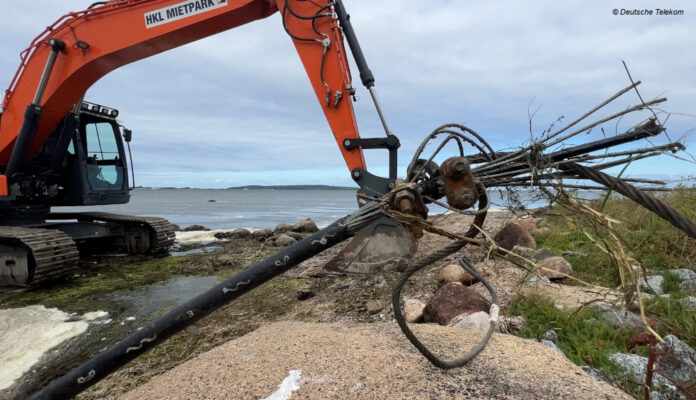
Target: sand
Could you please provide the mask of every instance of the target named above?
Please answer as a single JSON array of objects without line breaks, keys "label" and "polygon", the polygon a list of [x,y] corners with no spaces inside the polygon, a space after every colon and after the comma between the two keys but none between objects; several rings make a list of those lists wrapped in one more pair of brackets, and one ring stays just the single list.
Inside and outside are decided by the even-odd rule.
[{"label": "sand", "polygon": [[[468,365],[462,368],[446,371],[435,368],[416,351],[393,323],[352,324],[292,322],[278,322],[264,327],[200,355],[155,378],[125,395],[123,399],[325,399],[616,399],[632,399],[629,395],[586,374],[562,355],[540,344],[508,335],[494,335],[486,349]],[[452,358],[458,357],[475,345],[484,333],[431,325],[413,325],[412,329],[430,345]]]}]

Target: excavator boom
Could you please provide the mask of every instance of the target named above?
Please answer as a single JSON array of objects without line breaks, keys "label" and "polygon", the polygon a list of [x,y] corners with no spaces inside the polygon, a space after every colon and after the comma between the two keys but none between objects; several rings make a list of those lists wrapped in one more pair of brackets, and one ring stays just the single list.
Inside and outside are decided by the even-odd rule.
[{"label": "excavator boom", "polygon": [[[344,140],[359,137],[350,97],[353,90],[341,33],[335,16],[327,0],[311,1],[285,0],[112,0],[86,10],[65,15],[39,35],[22,54],[22,62],[2,101],[3,111],[0,126],[0,168],[6,168],[25,120],[25,108],[36,101],[42,112],[27,149],[20,149],[22,164],[31,160],[64,117],[80,103],[87,89],[103,76],[124,65],[268,16],[281,11],[285,30],[292,38],[327,120],[349,169],[366,168],[360,147],[348,149],[342,145]],[[56,54],[52,71],[46,67],[53,50],[49,39],[66,44]],[[43,83],[46,89],[36,97]]]}]

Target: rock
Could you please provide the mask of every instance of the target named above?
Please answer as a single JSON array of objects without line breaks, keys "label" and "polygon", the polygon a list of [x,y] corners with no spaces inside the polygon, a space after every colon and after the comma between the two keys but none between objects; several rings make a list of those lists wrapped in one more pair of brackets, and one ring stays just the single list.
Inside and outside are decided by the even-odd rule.
[{"label": "rock", "polygon": [[404,317],[406,322],[413,323],[419,322],[423,317],[424,308],[427,307],[425,303],[419,300],[415,299],[409,299],[404,302],[403,306],[404,310]]},{"label": "rock", "polygon": [[515,223],[507,223],[494,237],[494,241],[501,247],[506,250],[512,250],[517,245],[533,249],[536,249],[536,242],[529,232],[525,230]]},{"label": "rock", "polygon": [[191,225],[181,230],[184,232],[197,231],[210,231],[210,229],[205,227],[201,225]]},{"label": "rock", "polygon": [[233,238],[247,238],[251,236],[251,232],[247,229],[243,228],[236,228],[238,229],[234,229],[231,233]]},{"label": "rock", "polygon": [[680,290],[690,292],[696,293],[696,280],[685,280],[681,282],[679,286]]},{"label": "rock", "polygon": [[181,231],[181,227],[180,226],[176,224],[170,223],[174,230],[175,231]]},{"label": "rock", "polygon": [[[629,376],[637,382],[641,384],[645,384],[645,380],[648,358],[634,354],[616,353],[609,353],[609,359],[618,365],[623,372],[622,376]],[[659,373],[654,373],[652,381],[653,388],[662,388],[672,392],[676,391],[676,387],[667,379]]]},{"label": "rock", "polygon": [[651,391],[650,394],[650,400],[669,400],[659,392],[657,391]]},{"label": "rock", "polygon": [[689,387],[696,384],[696,351],[673,335],[668,335],[663,338],[665,343],[658,343],[656,347],[656,362],[655,360],[656,369],[663,371],[683,387]]},{"label": "rock", "polygon": [[296,239],[288,235],[284,234],[280,234],[275,240],[275,245],[280,247],[284,247],[297,243]]},{"label": "rock", "polygon": [[221,240],[228,239],[233,237],[232,232],[233,231],[223,231],[221,232],[215,232],[213,236],[217,239]]},{"label": "rock", "polygon": [[696,272],[692,270],[684,268],[680,269],[673,269],[666,271],[676,276],[680,281],[692,280],[696,280]]},{"label": "rock", "polygon": [[264,240],[273,236],[273,232],[270,228],[267,228],[263,229],[257,230],[251,233],[252,238],[253,238],[260,241],[264,241]]},{"label": "rock", "polygon": [[295,232],[308,233],[313,233],[319,230],[316,224],[312,219],[308,218],[300,221],[292,226],[291,230]]},{"label": "rock", "polygon": [[622,327],[620,326],[630,327],[638,329],[643,329],[645,326],[641,319],[638,315],[625,310],[621,310],[610,306],[600,305],[596,305],[595,307],[600,313],[602,321],[614,327]]},{"label": "rock", "polygon": [[243,238],[247,238],[251,236],[251,232],[247,229],[243,228],[239,228],[229,231],[223,231],[214,233],[214,237],[218,239]]},{"label": "rock", "polygon": [[543,283],[550,283],[550,279],[545,276],[539,277],[535,275],[533,275],[528,279],[526,280],[524,284],[529,286],[533,286],[539,284],[540,282]]},{"label": "rock", "polygon": [[696,311],[696,297],[692,296],[687,296],[680,299],[680,303],[685,311]]},{"label": "rock", "polygon": [[288,231],[284,233],[284,234],[293,238],[299,241],[299,240],[303,239],[303,238],[302,234],[296,232]]},{"label": "rock", "polygon": [[646,278],[646,282],[641,282],[641,287],[651,290],[654,293],[660,295],[664,293],[662,287],[664,280],[663,276],[657,275],[651,275]]},{"label": "rock", "polygon": [[607,379],[607,378],[603,372],[590,366],[586,365],[580,367],[581,369],[589,375],[600,381],[610,383]]},{"label": "rock", "polygon": [[514,223],[515,223],[522,228],[529,232],[538,229],[536,222],[534,218],[530,216],[528,216],[515,220]]},{"label": "rock", "polygon": [[542,275],[552,280],[557,279],[562,279],[566,278],[566,275],[571,275],[573,271],[571,264],[562,257],[558,256],[547,258],[538,262],[538,265],[546,269],[540,271]]},{"label": "rock", "polygon": [[472,314],[466,315],[461,315],[456,317],[451,320],[448,326],[469,330],[477,330],[487,332],[490,328],[491,324],[489,314],[483,311],[479,311]]},{"label": "rock", "polygon": [[547,234],[551,232],[550,228],[546,227],[540,227],[529,232],[534,236],[542,236]]},{"label": "rock", "polygon": [[441,325],[446,325],[455,317],[463,314],[468,315],[480,311],[488,312],[490,308],[491,303],[485,298],[472,289],[466,287],[459,282],[446,284],[438,289],[437,291],[427,304],[424,310],[424,322],[436,322]]},{"label": "rock", "polygon": [[366,301],[365,307],[368,313],[372,315],[377,314],[381,311],[382,311],[383,306],[381,302],[376,300],[371,300],[367,302]]},{"label": "rock", "polygon": [[281,223],[277,225],[274,230],[275,233],[284,233],[292,230],[292,225],[285,223]]},{"label": "rock", "polygon": [[562,350],[556,345],[553,341],[545,339],[541,339],[543,340],[540,340],[540,343],[556,351],[566,357]]},{"label": "rock", "polygon": [[448,283],[456,282],[460,282],[464,278],[467,273],[462,267],[456,264],[450,264],[440,270],[437,280],[438,284],[438,288]]},{"label": "rock", "polygon": [[549,330],[548,330],[542,335],[542,339],[550,341],[554,343],[557,343],[558,339],[558,335],[555,330],[551,329]]},{"label": "rock", "polygon": [[521,316],[514,316],[510,317],[500,316],[497,331],[508,334],[511,333],[526,330],[527,327],[525,318]]},{"label": "rock", "polygon": [[217,201],[213,199],[211,199],[207,201],[210,203],[214,203]]}]

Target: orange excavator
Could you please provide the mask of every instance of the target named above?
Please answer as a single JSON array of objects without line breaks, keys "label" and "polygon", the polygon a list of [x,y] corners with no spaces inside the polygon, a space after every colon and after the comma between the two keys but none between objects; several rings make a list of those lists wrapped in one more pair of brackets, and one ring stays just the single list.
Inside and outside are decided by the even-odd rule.
[{"label": "orange excavator", "polygon": [[[132,132],[118,121],[119,110],[84,100],[85,92],[101,77],[121,66],[280,12],[284,29],[294,44],[351,175],[360,187],[360,195],[369,197],[386,193],[395,186],[398,139],[390,131],[375,92],[374,78],[361,51],[347,13],[340,0],[111,0],[93,4],[85,10],[66,14],[40,34],[21,55],[21,64],[4,95],[0,122],[0,285],[25,285],[65,276],[75,270],[80,250],[97,247],[123,250],[133,254],[166,252],[174,240],[174,227],[162,218],[128,216],[94,212],[68,213],[51,212],[51,207],[117,204],[128,202],[130,189],[128,167]],[[360,139],[351,101],[355,99],[344,43],[344,36],[360,71],[360,78],[371,95],[386,133],[385,137]],[[388,149],[390,170],[388,178],[377,177],[366,171],[363,149]]]}]

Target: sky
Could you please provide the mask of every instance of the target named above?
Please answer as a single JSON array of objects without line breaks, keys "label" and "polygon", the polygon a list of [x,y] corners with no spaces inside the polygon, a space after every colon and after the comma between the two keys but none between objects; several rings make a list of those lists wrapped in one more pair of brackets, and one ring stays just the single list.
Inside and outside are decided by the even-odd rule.
[{"label": "sky", "polygon": [[[446,0],[411,1],[405,0],[360,1],[343,0],[376,81],[376,87],[392,130],[400,139],[400,175],[423,138],[439,125],[452,122],[465,124],[482,135],[498,150],[522,146],[563,116],[557,127],[576,118],[630,83],[621,60],[625,61],[645,100],[666,96],[669,101],[658,110],[672,140],[683,138],[689,152],[696,152],[696,139],[688,135],[696,125],[696,3],[688,1],[563,1],[500,1],[478,2]],[[216,188],[256,184],[305,184],[354,185],[293,47],[276,15],[123,67],[105,76],[87,92],[86,100],[120,109],[120,120],[134,132],[132,144],[136,185]],[[6,89],[19,63],[19,54],[42,29],[66,12],[87,8],[89,1],[41,1],[15,2],[0,15],[0,86]],[[665,156],[631,164],[624,176],[644,176],[674,179],[696,175],[696,165]],[[362,137],[382,137],[384,133],[367,91],[360,85],[356,66],[352,68],[359,99],[354,105]],[[386,174],[387,152],[373,150],[365,152],[369,171],[379,175]],[[597,114],[598,118],[641,102],[633,91]],[[646,112],[605,126],[605,134],[620,132],[649,117]],[[683,15],[657,15],[656,8],[666,3],[670,9],[683,10]],[[632,9],[653,9],[653,15],[620,15]],[[657,138],[652,143],[663,143],[667,138]]]}]

